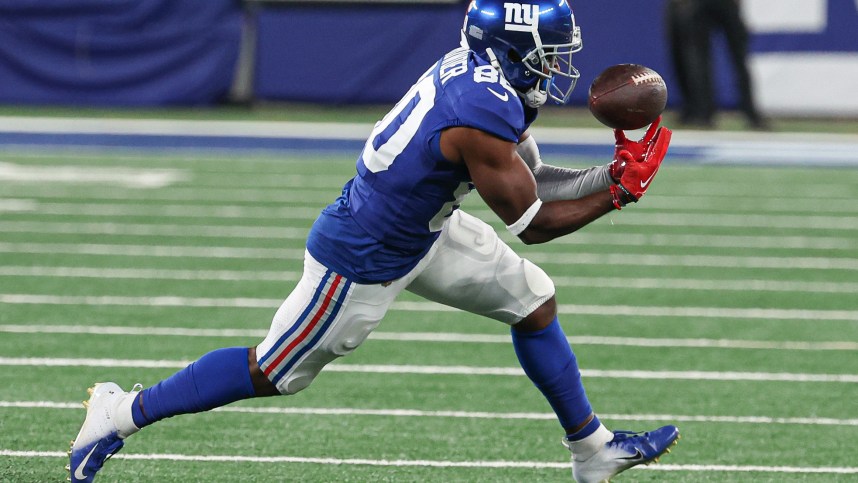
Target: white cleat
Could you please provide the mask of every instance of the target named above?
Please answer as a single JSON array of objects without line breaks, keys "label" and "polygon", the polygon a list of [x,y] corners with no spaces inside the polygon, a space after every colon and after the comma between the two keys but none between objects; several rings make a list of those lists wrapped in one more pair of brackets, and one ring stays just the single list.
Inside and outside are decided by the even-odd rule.
[{"label": "white cleat", "polygon": [[88,390],[91,398],[83,403],[87,410],[86,418],[76,438],[71,444],[68,469],[70,482],[79,483],[90,483],[108,458],[120,450],[124,444],[123,439],[138,430],[131,419],[129,408],[134,398],[142,388],[139,384],[134,386],[131,392],[124,392],[116,383],[109,382],[97,384]]},{"label": "white cleat", "polygon": [[[637,433],[625,431],[614,431],[614,438],[589,457],[583,460],[579,459],[573,453],[572,458],[573,479],[579,483],[601,483],[608,482],[610,478],[628,469],[641,464],[657,463],[660,456],[670,451],[670,447],[676,444],[679,437],[678,429],[674,426],[668,425],[647,433]],[[564,445],[571,449],[570,443],[564,439]]]}]

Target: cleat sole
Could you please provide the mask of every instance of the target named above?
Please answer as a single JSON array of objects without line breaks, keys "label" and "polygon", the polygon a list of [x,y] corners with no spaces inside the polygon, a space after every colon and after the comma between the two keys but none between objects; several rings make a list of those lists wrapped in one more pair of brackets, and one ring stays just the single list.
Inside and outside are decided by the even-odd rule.
[{"label": "cleat sole", "polygon": [[657,464],[660,462],[660,458],[666,454],[671,453],[671,447],[678,445],[678,441],[681,437],[681,435],[677,434],[677,438],[667,447],[659,454],[651,460],[645,463],[646,466],[650,466],[652,464]]}]

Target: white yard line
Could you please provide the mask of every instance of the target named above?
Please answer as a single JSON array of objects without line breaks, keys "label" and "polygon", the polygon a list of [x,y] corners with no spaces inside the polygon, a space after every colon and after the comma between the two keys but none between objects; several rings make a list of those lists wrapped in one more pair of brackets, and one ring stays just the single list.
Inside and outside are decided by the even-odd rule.
[{"label": "white yard line", "polygon": [[[637,371],[581,369],[582,376],[589,378],[628,379],[736,381],[778,382],[843,383],[851,384],[858,383],[858,374],[825,374],[716,371]],[[356,364],[333,363],[326,366],[324,371],[346,373],[354,373],[443,375],[520,377],[525,375],[520,367],[436,366],[410,365]],[[97,367],[150,369],[155,368],[182,368],[193,362],[180,360],[153,360],[147,359],[137,360],[115,359],[73,358],[42,358],[32,357],[24,358],[0,357],[0,366],[39,367]]]},{"label": "white yard line", "polygon": [[[560,469],[567,470],[571,465],[567,462],[508,461],[503,460],[485,461],[406,460],[384,460],[349,458],[345,459],[325,457],[257,456],[195,455],[171,454],[137,454],[121,453],[113,456],[114,459],[151,461],[156,460],[167,461],[219,462],[268,463],[280,464],[285,463],[329,465],[348,465],[394,467],[472,468],[515,468],[538,469]],[[820,467],[716,465],[661,465],[641,466],[631,471],[649,470],[656,471],[710,473],[747,473],[752,472],[802,474],[858,474],[858,467]],[[0,456],[24,458],[68,458],[67,453],[60,451],[28,451],[0,449]]]},{"label": "white yard line", "polygon": [[[521,256],[536,263],[547,264],[583,264],[636,266],[672,266],[726,268],[763,268],[793,270],[801,269],[822,270],[858,270],[858,258],[836,257],[771,257],[712,255],[670,255],[611,253],[591,253],[587,252],[571,253],[541,252],[522,250]],[[286,259],[303,260],[304,249],[205,246],[164,245],[45,243],[20,243],[0,242],[0,253],[37,254],[62,254],[116,256],[253,259]]]},{"label": "white yard line", "polygon": [[[858,310],[827,310],[697,307],[606,305],[586,305],[560,304],[557,309],[563,314],[644,317],[738,318],[743,319],[838,321],[858,322]],[[165,296],[146,297],[124,296],[73,296],[26,294],[0,294],[0,303],[13,304],[31,304],[99,306],[106,305],[167,307],[219,307],[242,308],[276,308],[282,303],[282,299],[249,298],[220,298]],[[458,309],[431,302],[395,302],[390,310],[428,312],[450,312]]]},{"label": "white yard line", "polygon": [[37,266],[0,266],[0,277],[36,277],[59,278],[87,278],[110,279],[209,281],[270,281],[274,282],[293,281],[300,279],[302,273],[297,271],[207,270],[157,269],[138,268],[126,269],[103,267],[59,267]]},{"label": "white yard line", "polygon": [[244,219],[291,219],[314,220],[325,206],[322,204],[311,206],[266,206],[219,205],[168,204],[114,203],[71,203],[37,202],[35,211],[41,214],[55,215],[94,216],[104,217],[147,216],[166,218],[192,218],[203,217],[207,218]]},{"label": "white yard line", "polygon": [[[212,410],[219,412],[255,414],[303,415],[326,416],[357,416],[453,418],[505,420],[556,420],[556,415],[552,413],[518,412],[448,411],[433,411],[406,409],[317,408],[281,407],[254,407],[226,406]],[[785,418],[765,416],[715,416],[693,415],[651,414],[621,414],[599,413],[600,419],[622,421],[649,421],[739,424],[847,426],[858,426],[858,419],[841,419],[812,417],[804,418]],[[79,410],[83,407],[80,402],[24,401],[0,401],[0,408],[43,409],[60,409]]]},{"label": "white yard line", "polygon": [[632,214],[613,214],[612,218],[616,224],[651,226],[691,227],[775,228],[814,230],[858,230],[858,216],[818,215],[787,215],[766,213],[744,214],[716,213],[709,214],[691,213],[661,213],[649,211],[640,211]]},{"label": "white yard line", "polygon": [[[709,339],[645,338],[592,336],[581,335],[566,337],[572,345],[603,345],[636,347],[701,348],[771,350],[848,351],[858,351],[858,342],[839,341],[823,342],[797,341],[771,341],[724,339]],[[84,334],[137,336],[194,337],[265,337],[267,329],[211,329],[164,327],[137,327],[82,325],[23,325],[6,324],[0,326],[0,332],[31,334]],[[376,340],[414,342],[510,344],[509,335],[491,334],[478,334],[439,332],[401,332],[375,331],[370,334],[370,338]]]},{"label": "white yard line", "polygon": [[[3,188],[17,197],[34,198],[39,201],[46,201],[54,199],[72,199],[90,202],[94,201],[117,202],[142,201],[151,203],[190,202],[245,203],[259,204],[266,203],[289,204],[299,204],[318,203],[320,208],[330,203],[340,194],[336,189],[327,190],[295,187],[287,190],[265,189],[232,186],[214,187],[171,186],[169,190],[132,190],[101,185],[97,191],[81,187],[57,184],[44,186],[36,185],[8,184]],[[812,207],[818,204],[818,212],[838,213],[851,211],[847,199],[842,203],[831,205],[832,200],[824,200],[809,198],[799,198],[794,201],[794,209],[788,210],[789,206],[779,205],[771,207],[775,211],[794,212],[811,211]],[[765,202],[769,198],[761,198],[748,203]],[[756,207],[755,212],[771,210]],[[802,200],[806,200],[807,206],[802,205]],[[283,162],[287,169],[289,164]]]},{"label": "white yard line", "polygon": [[[282,207],[272,206],[169,204],[111,203],[65,203],[29,201],[36,203],[35,213],[52,215],[122,217],[127,216],[139,216],[195,218],[289,219],[314,220],[324,206],[320,204]],[[858,216],[771,214],[741,214],[663,213],[648,211],[640,211],[630,215],[619,213],[610,214],[615,224],[678,227],[696,227],[777,228],[811,230],[858,230]],[[469,213],[486,220],[497,220],[497,216],[488,209],[464,209]],[[298,186],[308,181],[299,179]]]},{"label": "white yard line", "polygon": [[35,212],[38,208],[38,203],[36,200],[28,199],[2,198],[0,201],[0,213],[6,213]]},{"label": "white yard line", "polygon": [[[120,235],[150,237],[155,236],[193,238],[283,239],[304,240],[308,232],[308,228],[300,228],[276,226],[170,224],[146,223],[84,222],[76,223],[44,221],[0,221],[0,233],[76,234],[85,235]],[[765,248],[815,250],[858,250],[852,237],[789,235],[782,236],[663,234],[615,233],[580,233],[552,240],[552,245],[585,245],[589,244],[619,246],[674,246],[708,248]],[[514,245],[518,242],[513,236],[500,232],[501,238]],[[13,205],[9,207],[28,208],[29,205]]]},{"label": "white yard line", "polygon": [[799,292],[822,293],[844,293],[853,294],[858,293],[858,283],[842,282],[776,280],[746,279],[711,279],[612,277],[583,277],[555,276],[551,278],[555,285],[561,287],[586,287],[637,289],[681,290],[759,292]]},{"label": "white yard line", "polygon": [[[835,293],[858,293],[858,283],[845,282],[726,279],[653,278],[621,277],[557,276],[551,278],[557,287],[609,288],[622,287],[626,289],[650,289],[654,287],[664,290],[736,291]],[[301,272],[296,271],[236,270],[202,270],[90,267],[16,266],[0,266],[0,277],[90,278],[105,279],[166,280],[203,281],[241,281],[274,282],[295,281],[301,278]]]},{"label": "white yard line", "polygon": [[188,174],[182,171],[174,169],[145,169],[116,166],[105,167],[91,166],[58,165],[40,166],[22,165],[0,161],[0,183],[37,183],[43,186],[47,184],[54,183],[119,185],[128,188],[153,189],[162,188],[189,178]]},{"label": "white yard line", "polygon": [[[581,335],[566,337],[570,344],[577,345],[609,345],[613,346],[687,348],[716,348],[770,350],[858,351],[858,342],[837,341],[831,342],[785,341],[768,341],[725,339],[699,339],[647,338],[592,336]],[[370,338],[378,340],[471,343],[497,343],[508,344],[510,340],[508,335],[481,334],[441,333],[426,333],[377,331],[370,334]],[[0,326],[1,332],[4,326]]]},{"label": "white yard line", "polygon": [[[169,191],[133,190],[106,185],[95,191],[73,185],[11,184],[6,188],[18,196],[48,200],[58,198],[74,198],[83,201],[101,200],[119,202],[138,200],[161,203],[180,201],[216,201],[222,203],[304,203],[315,202],[322,206],[332,202],[339,192],[333,187],[329,190],[297,187],[287,190],[261,189],[257,186],[232,185],[215,187],[207,186],[173,186]],[[787,197],[768,196],[750,186],[746,189],[726,197],[722,191],[716,191],[704,197],[685,194],[649,194],[645,205],[647,209],[662,210],[702,211],[704,215],[716,211],[731,211],[757,214],[764,212],[787,213],[858,214],[858,208],[848,196],[838,196],[836,192],[824,197],[810,195]],[[288,160],[265,160],[259,168],[276,177],[295,171]],[[111,166],[122,159],[110,156]],[[344,177],[351,174],[350,166],[342,171]],[[127,170],[142,169],[134,166],[125,166]],[[166,165],[175,166],[175,162],[171,159]],[[253,174],[242,170],[241,175]],[[63,155],[63,159],[69,159],[69,155]],[[246,157],[242,162],[250,164]],[[151,157],[146,159],[151,165]],[[230,157],[229,162],[237,161]],[[828,188],[825,192],[837,188]],[[0,154],[0,159],[7,157]],[[278,166],[271,165],[278,161]]]},{"label": "white yard line", "polygon": [[[158,236],[191,238],[195,237],[212,238],[268,239],[285,239],[302,240],[306,239],[309,229],[277,226],[229,225],[160,224],[97,222],[79,222],[0,221],[0,232],[5,233],[13,232],[20,233],[93,235]],[[823,248],[835,248],[841,244],[839,240],[850,243],[850,238],[835,238],[828,241],[819,240]],[[809,243],[816,244],[811,239]]]},{"label": "white yard line", "polygon": [[10,243],[0,242],[0,253],[51,254],[62,254],[114,256],[171,257],[194,258],[210,258],[255,259],[290,259],[303,260],[304,249],[223,247],[197,246],[145,245],[80,244],[46,243]]}]

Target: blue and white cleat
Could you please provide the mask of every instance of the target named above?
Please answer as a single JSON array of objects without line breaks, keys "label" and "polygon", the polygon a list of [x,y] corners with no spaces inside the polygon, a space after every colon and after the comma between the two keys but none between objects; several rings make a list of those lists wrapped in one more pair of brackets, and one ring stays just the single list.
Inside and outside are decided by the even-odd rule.
[{"label": "blue and white cleat", "polygon": [[86,418],[75,440],[71,442],[69,453],[69,465],[65,467],[69,472],[69,481],[77,483],[91,483],[106,460],[123,448],[125,438],[139,429],[133,424],[129,409],[133,399],[143,387],[139,384],[134,386],[131,392],[125,392],[116,383],[98,383],[88,390],[91,398],[83,403],[87,410]]},{"label": "blue and white cleat", "polygon": [[[661,455],[670,452],[670,447],[676,445],[680,436],[678,429],[672,425],[668,425],[649,432],[639,433],[627,431],[615,431],[613,439],[604,444],[602,448],[585,459],[579,460],[573,452],[572,459],[572,468],[574,480],[579,483],[599,483],[608,482],[610,478],[628,469],[641,464],[657,463]],[[570,443],[564,437],[564,445],[571,450]]]}]

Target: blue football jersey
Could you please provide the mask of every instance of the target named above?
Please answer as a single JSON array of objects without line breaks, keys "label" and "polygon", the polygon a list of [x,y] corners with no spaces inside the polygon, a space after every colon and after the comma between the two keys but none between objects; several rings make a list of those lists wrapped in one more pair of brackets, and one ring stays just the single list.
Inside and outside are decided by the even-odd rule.
[{"label": "blue football jersey", "polygon": [[466,165],[446,160],[440,150],[440,134],[447,128],[462,126],[476,128],[508,141],[517,142],[536,114],[536,110],[525,107],[509,83],[491,66],[464,47],[448,53],[423,75],[387,115],[375,125],[357,162],[357,175],[345,184],[341,196],[323,210],[311,229],[307,244],[308,251],[321,263],[358,283],[378,283],[400,278],[416,265],[438,237],[444,222],[473,188]]}]

